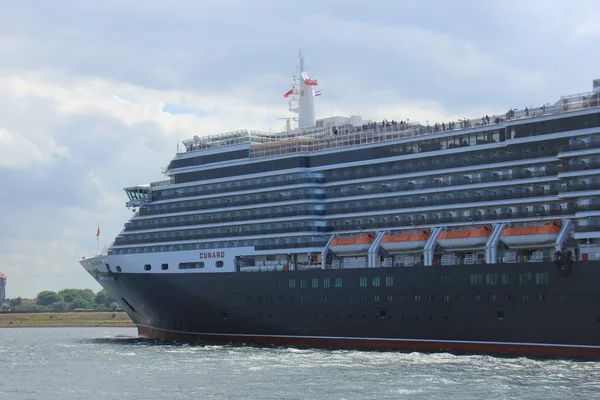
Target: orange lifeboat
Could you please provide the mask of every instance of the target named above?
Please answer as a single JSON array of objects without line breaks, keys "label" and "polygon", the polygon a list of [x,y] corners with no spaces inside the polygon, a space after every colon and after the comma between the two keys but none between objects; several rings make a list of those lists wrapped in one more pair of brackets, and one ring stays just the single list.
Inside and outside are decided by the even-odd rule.
[{"label": "orange lifeboat", "polygon": [[560,230],[560,223],[556,222],[550,222],[542,225],[532,226],[524,226],[505,228],[500,235],[500,239],[510,248],[527,248],[538,245],[551,245],[555,243]]},{"label": "orange lifeboat", "polygon": [[437,243],[445,250],[472,250],[485,248],[491,230],[490,226],[481,226],[470,229],[444,231],[439,234],[437,238]]},{"label": "orange lifeboat", "polygon": [[419,250],[423,250],[423,249],[431,232],[427,229],[416,232],[385,235],[381,241],[381,247],[391,254],[406,252],[410,252]]},{"label": "orange lifeboat", "polygon": [[351,236],[334,238],[330,243],[329,247],[334,253],[339,254],[366,254],[368,251],[373,241],[374,237],[375,236],[371,233],[361,235],[357,236]]}]

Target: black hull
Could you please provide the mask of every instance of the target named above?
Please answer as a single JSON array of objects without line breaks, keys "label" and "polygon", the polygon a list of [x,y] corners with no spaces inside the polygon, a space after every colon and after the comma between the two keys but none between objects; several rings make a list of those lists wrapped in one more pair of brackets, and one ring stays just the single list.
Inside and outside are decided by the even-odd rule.
[{"label": "black hull", "polygon": [[[447,351],[600,357],[600,261],[575,263],[570,277],[561,276],[553,263],[542,263],[400,268],[382,268],[244,273],[169,273],[117,274],[100,282],[122,305],[136,324],[141,337],[174,340],[200,340],[212,342],[324,346],[342,348],[409,349],[428,351]],[[496,274],[510,276],[509,282],[473,282],[471,274]],[[548,281],[536,281],[533,277],[540,273],[547,273]],[[372,287],[373,277],[380,277],[380,286]],[[313,278],[319,279],[319,288],[310,287]],[[323,278],[330,278],[330,287],[323,287]],[[341,287],[335,287],[335,278],[342,278]],[[367,286],[359,286],[360,278],[366,278]],[[528,279],[520,279],[522,273],[531,273]],[[301,287],[301,279],[306,279],[307,287]]]}]

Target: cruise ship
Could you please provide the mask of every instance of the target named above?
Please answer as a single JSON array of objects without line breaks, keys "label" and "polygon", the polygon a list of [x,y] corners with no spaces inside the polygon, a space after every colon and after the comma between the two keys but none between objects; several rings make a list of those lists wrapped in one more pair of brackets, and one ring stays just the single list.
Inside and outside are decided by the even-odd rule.
[{"label": "cruise ship", "polygon": [[169,340],[295,346],[599,357],[600,349],[600,80],[593,81],[593,91],[560,97],[558,101],[468,119],[425,124],[410,120],[365,121],[358,116],[315,119],[315,97],[320,94],[318,81],[308,75],[302,55],[293,85],[284,95],[296,117],[279,133],[243,130],[184,140],[185,151],[178,152],[164,171],[169,180],[125,188],[133,215],[113,243],[98,255],[80,260],[81,265],[119,302],[137,326],[139,337]]}]

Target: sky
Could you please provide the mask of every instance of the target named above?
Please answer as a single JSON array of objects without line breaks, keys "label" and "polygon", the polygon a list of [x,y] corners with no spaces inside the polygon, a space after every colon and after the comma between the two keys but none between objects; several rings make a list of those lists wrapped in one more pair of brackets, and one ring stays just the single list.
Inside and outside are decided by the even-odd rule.
[{"label": "sky", "polygon": [[478,118],[482,115],[555,102],[562,95],[590,91],[593,78],[600,78],[600,54],[597,50],[600,33],[600,3],[595,0],[503,0],[497,1],[381,0],[365,1],[197,0],[86,0],[0,0],[0,272],[7,276],[7,297],[35,297],[40,291],[73,288],[101,289],[77,262],[95,253],[97,223],[101,228],[100,246],[109,245],[133,213],[125,208],[124,187],[167,179],[161,172],[176,152],[177,140],[240,129],[281,129],[289,112],[283,94],[291,87],[299,46],[304,49],[309,76],[319,79],[323,95],[316,99],[317,117],[358,114],[367,119],[405,119],[433,123],[460,117]]}]

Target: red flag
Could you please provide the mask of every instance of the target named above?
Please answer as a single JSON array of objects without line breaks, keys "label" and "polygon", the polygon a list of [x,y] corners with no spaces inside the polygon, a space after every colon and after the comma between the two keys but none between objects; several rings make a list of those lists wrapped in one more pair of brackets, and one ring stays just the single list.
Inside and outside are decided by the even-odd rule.
[{"label": "red flag", "polygon": [[100,235],[100,229],[98,224],[98,226],[96,236],[97,237],[101,236]]},{"label": "red flag", "polygon": [[291,89],[283,95],[284,98],[288,98],[288,96],[294,92],[294,88]]},{"label": "red flag", "polygon": [[318,84],[317,80],[308,79],[308,78],[304,80],[304,82],[306,85],[313,86],[318,86]]}]

